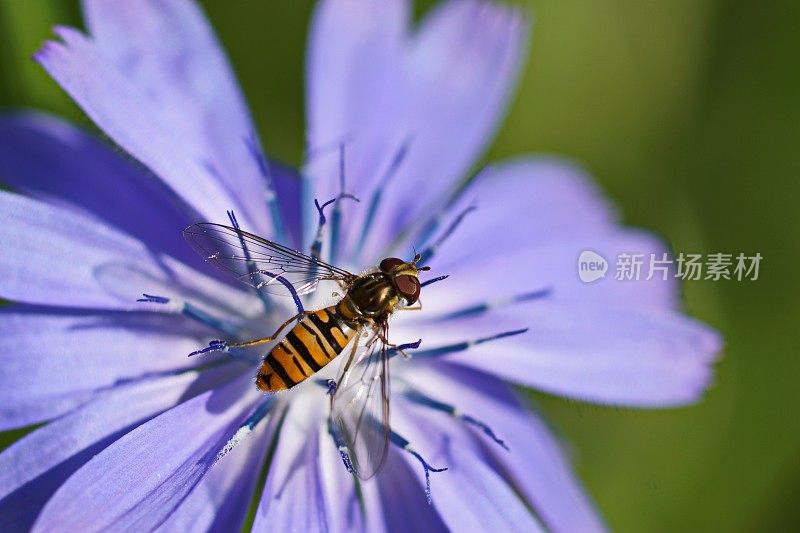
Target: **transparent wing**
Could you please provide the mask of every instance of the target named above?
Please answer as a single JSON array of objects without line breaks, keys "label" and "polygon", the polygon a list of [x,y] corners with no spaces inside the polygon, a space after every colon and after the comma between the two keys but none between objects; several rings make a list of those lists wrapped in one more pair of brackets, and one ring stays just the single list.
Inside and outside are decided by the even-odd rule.
[{"label": "transparent wing", "polygon": [[303,294],[313,291],[321,280],[350,281],[355,277],[353,274],[312,257],[245,231],[228,226],[212,223],[197,223],[186,228],[183,233],[186,240],[206,261],[231,274],[242,282],[274,294],[292,295],[284,283],[290,283],[298,294]]},{"label": "transparent wing", "polygon": [[361,349],[355,349],[346,362],[331,401],[331,416],[334,428],[348,449],[348,453],[355,473],[359,478],[366,480],[372,477],[382,468],[387,456],[389,440],[389,389],[388,360],[386,347],[377,334],[373,334]]}]

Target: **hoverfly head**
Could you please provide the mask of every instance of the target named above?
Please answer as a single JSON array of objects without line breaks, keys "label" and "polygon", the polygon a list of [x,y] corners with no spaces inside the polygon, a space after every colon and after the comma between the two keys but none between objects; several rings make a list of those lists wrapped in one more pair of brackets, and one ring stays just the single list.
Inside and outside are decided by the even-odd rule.
[{"label": "hoverfly head", "polygon": [[419,260],[418,255],[413,262],[407,262],[398,258],[386,258],[382,260],[379,266],[380,270],[390,275],[393,283],[399,294],[406,300],[408,305],[412,305],[418,300],[421,288],[418,276],[418,269],[415,262]]}]

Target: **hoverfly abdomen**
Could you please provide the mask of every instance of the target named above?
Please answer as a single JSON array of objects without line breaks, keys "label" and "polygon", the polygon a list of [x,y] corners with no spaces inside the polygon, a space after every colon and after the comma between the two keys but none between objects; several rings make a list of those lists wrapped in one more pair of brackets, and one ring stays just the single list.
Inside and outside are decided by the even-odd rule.
[{"label": "hoverfly abdomen", "polygon": [[291,388],[316,373],[342,352],[355,334],[355,330],[347,325],[347,322],[340,317],[335,306],[316,311],[304,317],[271,351],[264,359],[258,372],[256,382],[259,389],[266,392],[275,392]]}]

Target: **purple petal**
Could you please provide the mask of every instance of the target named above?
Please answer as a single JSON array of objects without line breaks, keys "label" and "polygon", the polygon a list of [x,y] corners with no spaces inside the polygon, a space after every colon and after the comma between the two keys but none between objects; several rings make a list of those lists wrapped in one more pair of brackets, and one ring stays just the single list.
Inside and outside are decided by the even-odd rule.
[{"label": "purple petal", "polygon": [[356,531],[373,530],[365,528],[363,514],[359,499],[355,492],[355,484],[354,477],[348,472],[343,463],[340,453],[324,425],[318,433],[319,445],[319,467],[320,481],[325,504],[328,528],[331,531]]},{"label": "purple petal", "polygon": [[[649,281],[647,268],[642,268],[639,280],[615,279],[614,262],[618,254],[629,253],[655,254],[658,259],[665,250],[663,243],[650,233],[626,229],[606,234],[565,239],[561,241],[529,248],[514,247],[510,242],[504,252],[484,254],[481,245],[482,241],[472,241],[467,244],[468,248],[442,247],[430,262],[432,269],[428,276],[449,275],[447,280],[424,289],[421,297],[427,311],[434,315],[451,312],[478,304],[493,304],[520,295],[541,291],[545,301],[589,303],[602,307],[621,307],[657,310],[677,310],[680,304],[677,281],[671,273],[666,280],[656,273]],[[580,254],[587,249],[604,256],[610,265],[605,277],[591,283],[581,281],[578,270]],[[502,234],[498,234],[495,240],[503,240]],[[465,227],[465,235],[470,231]]]},{"label": "purple petal", "polygon": [[[474,446],[466,430],[451,418],[440,413],[423,412],[402,402],[396,402],[392,422],[393,428],[410,441],[412,447],[422,455],[429,463],[438,468],[447,467],[446,471],[439,473],[431,480],[433,500],[435,508],[449,529],[455,531],[469,531],[477,524],[489,531],[542,531],[542,527],[509,485],[490,465],[479,447]],[[418,461],[409,454],[405,454],[407,464],[416,471],[421,491],[424,486],[424,477]]]},{"label": "purple petal", "polygon": [[190,367],[199,363],[185,356],[201,343],[197,328],[192,328],[184,318],[145,313],[98,312],[89,314],[79,311],[14,305],[0,308],[0,388],[0,430],[43,421],[61,413],[60,406],[85,401],[94,390],[110,387],[117,383],[143,376]]},{"label": "purple petal", "polygon": [[553,157],[524,156],[493,165],[483,170],[459,196],[458,201],[448,210],[451,219],[466,209],[472,208],[456,231],[444,242],[437,254],[448,258],[472,251],[478,242],[486,255],[508,252],[513,249],[538,247],[586,236],[603,235],[616,228],[617,216],[613,208],[584,169],[569,161]]},{"label": "purple petal", "polygon": [[375,479],[362,484],[362,491],[365,502],[365,510],[368,524],[367,531],[386,531],[390,533],[399,533],[408,531],[443,532],[448,530],[435,508],[427,504],[425,493],[418,480],[415,469],[420,465],[409,465],[403,456],[406,452],[391,446],[384,468]]},{"label": "purple petal", "polygon": [[288,232],[292,243],[299,247],[302,240],[303,230],[303,223],[301,215],[301,203],[302,199],[301,192],[301,178],[299,173],[296,169],[271,159],[270,166],[273,186],[279,200],[281,216]]},{"label": "purple petal", "polygon": [[[380,123],[387,118],[385,110],[394,106],[400,81],[405,33],[411,4],[404,0],[381,0],[377,2],[324,0],[318,3],[309,34],[307,65],[308,164],[307,173],[315,178],[313,195],[323,202],[339,194],[339,144],[346,143],[347,190],[366,197],[366,184],[387,155],[379,147],[390,149],[397,145],[403,132],[394,132],[388,139]],[[314,225],[308,223],[304,229],[306,243],[311,242]],[[370,159],[376,150],[378,160]]]},{"label": "purple petal", "polygon": [[[458,410],[487,423],[491,428],[508,446],[508,451],[487,441],[487,449],[499,464],[511,484],[521,491],[550,530],[591,532],[605,530],[604,524],[572,471],[565,453],[546,425],[537,417],[519,404],[505,384],[485,374],[445,364],[414,365],[411,375],[416,388],[432,397],[453,402]],[[486,440],[481,434],[478,439]]]},{"label": "purple petal", "polygon": [[269,421],[261,424],[213,467],[184,501],[157,530],[161,532],[188,531],[239,531],[246,517],[266,456],[268,448],[265,444],[273,438],[278,417],[270,417]]},{"label": "purple petal", "polygon": [[155,251],[168,253],[183,260],[196,259],[178,231],[198,218],[166,187],[145,170],[114,153],[109,147],[81,130],[59,119],[44,114],[29,112],[0,117],[0,164],[4,181],[23,194],[51,204],[72,208],[87,216],[94,216],[145,243]]},{"label": "purple petal", "polygon": [[43,506],[60,485],[75,471],[126,431],[186,398],[204,390],[222,377],[219,372],[208,373],[199,378],[196,372],[124,386],[94,396],[91,401],[77,410],[37,430],[18,441],[0,455],[0,520],[8,530],[29,530]]},{"label": "purple petal", "polygon": [[[430,262],[435,274],[450,274],[449,279],[426,290],[423,295],[428,310],[434,313],[451,311],[466,306],[488,302],[538,290],[546,290],[550,299],[561,301],[590,301],[605,305],[671,309],[679,307],[677,285],[671,274],[666,281],[657,271],[648,281],[649,272],[646,266],[642,268],[640,279],[636,281],[616,281],[614,266],[618,253],[641,253],[648,261],[652,253],[658,260],[667,249],[661,241],[651,234],[616,227],[614,213],[588,177],[576,166],[556,159],[526,157],[492,167],[480,175],[466,190],[444,220],[441,228],[432,240],[436,243],[464,209],[472,207],[452,233],[437,246]],[[583,283],[578,276],[579,257],[585,249],[600,253],[608,262],[609,270],[604,278],[591,283]],[[473,268],[477,261],[480,269]]]},{"label": "purple petal", "polygon": [[34,526],[34,531],[65,530],[95,531],[100,530],[150,530],[163,523],[190,493],[212,466],[217,453],[225,444],[258,397],[249,375],[235,380],[221,388],[204,393],[175,407],[126,434],[91,460],[67,480],[48,502]]},{"label": "purple petal", "polygon": [[[317,6],[309,37],[307,65],[307,104],[309,144],[312,152],[330,144],[345,141],[348,136],[374,128],[384,118],[374,113],[386,105],[387,95],[394,92],[409,13],[410,3],[404,0],[380,0],[375,2],[359,0],[322,0]],[[321,183],[319,191],[337,192],[338,179],[330,183]]]},{"label": "purple petal", "polygon": [[0,255],[0,296],[11,300],[37,304],[85,308],[126,309],[169,311],[170,307],[137,304],[136,300],[145,292],[178,299],[187,299],[211,309],[224,310],[235,313],[247,308],[255,299],[245,293],[207,278],[167,257],[153,258],[142,244],[96,220],[77,213],[7,192],[0,192],[0,241],[4,252]]},{"label": "purple petal", "polygon": [[[447,1],[430,14],[413,34],[406,28],[408,4],[402,1],[386,5],[352,1],[344,5],[328,1],[319,8],[311,33],[309,116],[312,156],[315,148],[346,142],[347,189],[363,200],[349,223],[351,228],[361,228],[374,188],[383,189],[385,198],[375,222],[371,223],[367,247],[359,251],[371,260],[408,223],[423,220],[466,173],[488,143],[505,108],[518,73],[527,28],[517,11],[486,2],[468,1]],[[311,158],[307,171],[315,180],[315,194],[326,199],[338,192],[338,152],[329,149],[329,153]],[[405,144],[408,153],[387,186],[381,185],[388,167]],[[355,33],[338,31],[353,24],[357,29]],[[349,231],[352,246],[360,232]]]},{"label": "purple petal", "polygon": [[675,313],[602,307],[572,303],[538,302],[479,317],[458,319],[444,323],[419,323],[401,330],[399,324],[392,333],[399,340],[423,337],[426,349],[521,328],[530,328],[524,334],[472,346],[468,349],[442,356],[443,360],[475,368],[511,381],[556,394],[593,402],[644,407],[680,405],[696,401],[707,387],[713,375],[711,365],[721,351],[721,339],[716,332],[699,322]]},{"label": "purple petal", "polygon": [[0,257],[0,293],[4,298],[35,303],[51,303],[64,305],[107,306],[111,303],[107,295],[99,293],[94,273],[99,265],[128,260],[135,260],[147,253],[140,244],[91,219],[20,196],[3,192],[0,196],[0,241],[3,245],[3,253]]},{"label": "purple petal", "polygon": [[53,419],[70,412],[91,400],[96,392],[92,391],[84,391],[68,395],[52,397],[43,402],[39,397],[20,398],[15,400],[8,406],[3,405],[0,409],[0,429],[4,430],[23,427]]},{"label": "purple petal", "polygon": [[[312,394],[295,395],[286,416],[287,423],[282,426],[279,440],[275,450],[253,527],[253,531],[327,531],[329,518],[321,478],[319,454],[321,418],[321,399]],[[339,501],[343,507],[348,501],[348,494],[339,494]]]},{"label": "purple petal", "polygon": [[105,133],[130,154],[148,167],[194,207],[206,220],[224,222],[226,210],[235,209],[244,226],[257,232],[268,234],[265,181],[252,147],[258,143],[244,103],[228,63],[202,13],[192,1],[176,0],[166,2],[142,0],[111,7],[103,1],[87,0],[83,5],[90,37],[70,28],[56,28],[61,42],[50,41],[34,56]]}]

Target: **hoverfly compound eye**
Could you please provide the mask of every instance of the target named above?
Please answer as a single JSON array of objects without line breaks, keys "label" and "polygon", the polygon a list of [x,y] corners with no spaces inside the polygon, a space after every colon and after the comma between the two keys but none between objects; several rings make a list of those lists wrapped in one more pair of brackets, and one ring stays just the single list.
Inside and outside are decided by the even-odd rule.
[{"label": "hoverfly compound eye", "polygon": [[400,275],[395,278],[395,283],[399,292],[407,301],[409,306],[410,305],[414,304],[419,298],[421,287],[418,279],[416,276],[408,275]]},{"label": "hoverfly compound eye", "polygon": [[379,266],[381,270],[388,273],[395,268],[405,263],[405,261],[401,259],[397,258],[386,258],[381,261]]}]

